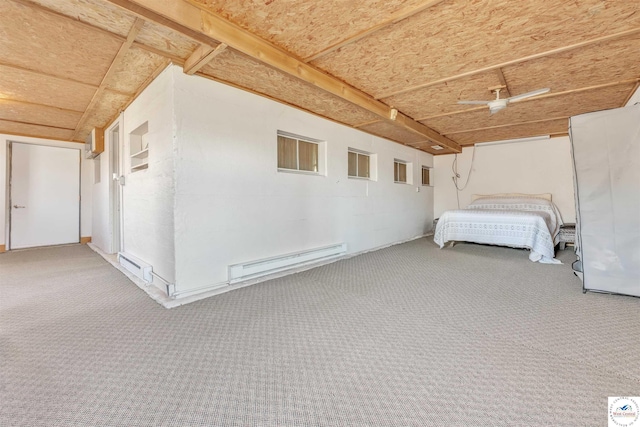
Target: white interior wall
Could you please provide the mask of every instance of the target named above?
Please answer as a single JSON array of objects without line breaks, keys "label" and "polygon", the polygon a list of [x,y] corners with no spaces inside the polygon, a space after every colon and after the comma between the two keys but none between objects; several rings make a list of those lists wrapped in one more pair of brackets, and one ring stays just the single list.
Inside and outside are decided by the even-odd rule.
[{"label": "white interior wall", "polygon": [[[0,245],[6,245],[6,232],[7,228],[6,205],[9,196],[7,192],[7,141],[13,141],[23,143],[52,146],[84,150],[84,144],[64,142],[52,140],[37,138],[0,134],[0,196],[5,203],[0,211],[0,223],[2,226],[0,232]],[[80,231],[82,237],[90,237],[92,233],[92,196],[93,166],[92,162],[84,158],[84,152],[82,152],[81,161],[81,218]]]},{"label": "white interior wall", "polygon": [[105,135],[104,143],[105,147],[105,151],[91,161],[95,169],[97,163],[100,163],[100,181],[95,183],[95,174],[92,175],[91,184],[93,188],[92,193],[93,214],[92,231],[92,243],[106,253],[111,253],[111,247],[110,215],[109,196],[109,182],[111,178],[109,170],[109,161],[110,149],[107,136]]},{"label": "white interior wall", "polygon": [[[464,148],[462,153],[458,155],[458,172],[461,176],[460,187],[466,181],[470,168],[474,148],[476,151],[472,174],[465,190],[459,192],[460,208],[465,208],[471,201],[471,194],[487,194],[511,192],[528,193],[552,193],[554,202],[558,207],[565,222],[575,222],[575,209],[572,162],[569,137],[559,137],[543,140]],[[434,214],[437,219],[446,210],[457,209],[456,189],[452,180],[452,166],[454,155],[435,156],[434,181],[435,190],[434,199]]]},{"label": "white interior wall", "polygon": [[[125,184],[123,188],[123,240],[124,251],[152,265],[154,272],[170,282],[175,282],[174,219],[174,173],[175,163],[174,141],[175,137],[174,124],[172,70],[170,66],[156,78],[125,111],[121,118],[123,129],[123,148]],[[148,131],[146,138],[149,143],[148,169],[131,173],[130,133],[148,121]],[[164,290],[164,284],[156,281],[154,284]]]},{"label": "white interior wall", "polygon": [[[227,267],[232,264],[285,254],[341,242],[347,243],[349,253],[364,251],[423,235],[432,228],[433,210],[433,188],[420,186],[421,165],[433,166],[433,157],[429,154],[355,130],[253,94],[200,78],[185,75],[179,67],[175,67],[177,129],[179,141],[176,186],[176,262],[177,292],[213,285],[227,280]],[[277,134],[279,130],[326,141],[327,176],[313,176],[277,171]],[[377,182],[347,178],[347,147],[377,154]],[[393,158],[413,162],[412,185],[393,183]]]}]

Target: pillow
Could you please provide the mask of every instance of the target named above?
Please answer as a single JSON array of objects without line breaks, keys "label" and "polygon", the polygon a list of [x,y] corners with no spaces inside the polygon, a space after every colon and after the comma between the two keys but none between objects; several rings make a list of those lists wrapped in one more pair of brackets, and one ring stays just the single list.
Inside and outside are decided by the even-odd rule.
[{"label": "pillow", "polygon": [[508,197],[513,198],[541,198],[552,202],[552,197],[551,193],[532,194],[516,193],[498,193],[496,194],[484,195],[474,194],[470,197],[472,202],[482,198],[504,198]]}]

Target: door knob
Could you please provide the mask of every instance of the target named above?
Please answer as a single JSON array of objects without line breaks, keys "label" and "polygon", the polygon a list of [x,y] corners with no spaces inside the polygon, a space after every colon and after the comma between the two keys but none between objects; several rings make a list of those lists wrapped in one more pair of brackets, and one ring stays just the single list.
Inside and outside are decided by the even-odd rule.
[{"label": "door knob", "polygon": [[13,205],[13,208],[18,209],[26,208],[25,206]]}]

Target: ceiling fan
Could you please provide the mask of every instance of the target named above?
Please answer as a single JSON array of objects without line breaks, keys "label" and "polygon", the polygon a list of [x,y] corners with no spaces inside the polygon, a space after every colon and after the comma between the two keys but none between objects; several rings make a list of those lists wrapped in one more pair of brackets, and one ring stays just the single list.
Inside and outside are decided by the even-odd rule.
[{"label": "ceiling fan", "polygon": [[517,101],[534,96],[548,92],[551,89],[545,88],[536,90],[519,95],[506,98],[500,98],[500,92],[504,87],[505,86],[501,87],[489,89],[496,94],[496,99],[488,101],[474,101],[464,100],[458,101],[458,104],[473,105],[488,105],[490,110],[490,114],[494,114],[499,111],[507,107],[509,103]]}]

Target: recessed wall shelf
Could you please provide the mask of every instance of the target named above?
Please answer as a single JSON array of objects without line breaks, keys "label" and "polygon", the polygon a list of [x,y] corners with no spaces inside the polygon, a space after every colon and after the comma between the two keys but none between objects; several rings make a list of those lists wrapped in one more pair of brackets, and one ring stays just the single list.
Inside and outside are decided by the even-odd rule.
[{"label": "recessed wall shelf", "polygon": [[145,169],[149,168],[148,167],[148,163],[141,163],[141,164],[134,166],[131,167],[131,171],[133,172]]},{"label": "recessed wall shelf", "polygon": [[132,158],[146,158],[148,155],[148,148],[147,148],[131,155]]},{"label": "recessed wall shelf", "polygon": [[145,122],[129,134],[129,148],[131,163],[130,172],[137,172],[148,168],[149,150],[149,142],[147,138],[148,130],[148,122]]}]

